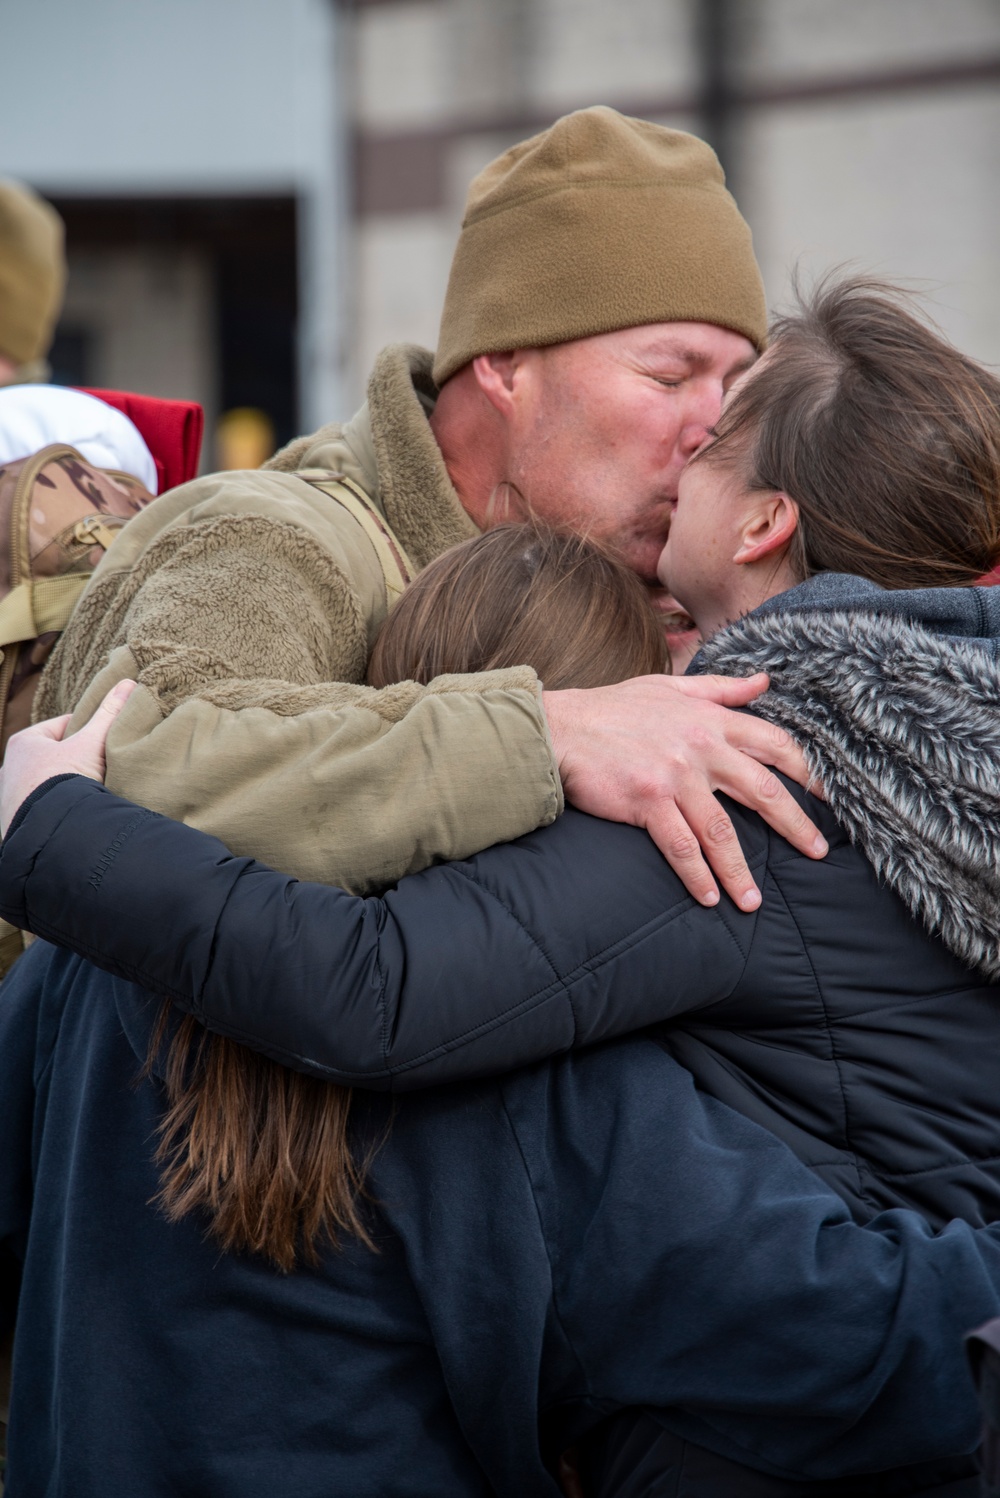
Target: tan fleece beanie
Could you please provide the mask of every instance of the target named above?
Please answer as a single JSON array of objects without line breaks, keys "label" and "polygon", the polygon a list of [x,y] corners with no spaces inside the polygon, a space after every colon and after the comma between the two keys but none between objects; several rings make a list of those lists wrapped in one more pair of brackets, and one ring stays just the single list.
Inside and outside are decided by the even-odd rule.
[{"label": "tan fleece beanie", "polygon": [[62,301],[65,279],[63,222],[54,209],[29,188],[9,180],[0,182],[0,353],[20,366],[39,360],[47,353]]},{"label": "tan fleece beanie", "polygon": [[748,227],[727,189],[715,152],[701,140],[600,106],[569,114],[548,130],[509,149],[472,181],[445,300],[433,378],[440,385],[476,355],[522,347],[539,347],[638,325],[672,321],[704,321],[741,333],[761,349],[766,337],[766,301]]}]

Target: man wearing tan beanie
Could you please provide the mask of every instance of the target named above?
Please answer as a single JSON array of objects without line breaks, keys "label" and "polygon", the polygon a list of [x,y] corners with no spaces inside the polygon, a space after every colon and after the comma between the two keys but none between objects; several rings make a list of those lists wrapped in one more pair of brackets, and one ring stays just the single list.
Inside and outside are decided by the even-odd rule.
[{"label": "man wearing tan beanie", "polygon": [[8,180],[0,180],[0,385],[45,380],[49,372],[46,360],[63,297],[65,282],[64,232],[61,218],[53,208],[27,186]]},{"label": "man wearing tan beanie", "polygon": [[799,751],[775,728],[736,712],[763,683],[654,677],[585,692],[547,692],[529,667],[376,689],[363,685],[369,649],[399,579],[492,522],[523,510],[612,539],[651,585],[682,468],[717,418],[724,389],[753,360],[765,337],[765,304],[749,236],[711,150],[692,137],[596,107],[570,116],[503,155],[474,181],[445,303],[438,354],[395,345],[378,357],[360,413],[290,444],[261,471],[211,475],[168,493],[132,521],[95,574],[44,676],[35,704],[39,718],[72,710],[78,727],[117,679],[139,680],[108,741],[108,786],[131,799],[215,833],[232,848],[299,876],[366,891],[439,859],[456,858],[552,821],[567,799],[597,815],[646,826],[693,894],[709,905],[719,899],[715,878],[747,910],[760,901],[733,830],[713,793],[720,789],[756,810],[804,852],[821,857],[826,845],[766,764],[807,780]]}]

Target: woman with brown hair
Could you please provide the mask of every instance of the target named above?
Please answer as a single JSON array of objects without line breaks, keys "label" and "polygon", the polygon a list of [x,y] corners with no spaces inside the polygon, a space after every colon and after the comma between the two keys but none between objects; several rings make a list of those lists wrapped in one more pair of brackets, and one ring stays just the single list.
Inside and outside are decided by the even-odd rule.
[{"label": "woman with brown hair", "polygon": [[[292,1269],[298,1257],[317,1263],[317,1245],[345,1230],[368,1241],[357,1205],[365,1177],[349,1145],[350,1090],[286,1068],[222,1036],[209,1033],[189,1016],[182,1020],[167,1049],[163,1072],[169,1106],[162,1123],[157,1158],[163,1167],[162,1206],[172,1221],[201,1208],[209,1213],[212,1233],[223,1249],[261,1252],[283,1271]],[[528,663],[547,689],[593,688],[664,670],[668,662],[664,637],[645,588],[636,575],[602,547],[576,535],[533,524],[507,524],[453,548],[429,564],[404,593],[375,640],[367,675],[369,685],[380,686]],[[168,1002],[163,1009],[147,1065],[159,1051],[173,1008]]]},{"label": "woman with brown hair", "polygon": [[[69,782],[43,786],[0,856],[5,914],[162,993],[220,1035],[169,1022],[151,1066],[171,1099],[161,1145],[166,1207],[181,1229],[195,1209],[224,1248],[258,1250],[284,1266],[366,1233],[364,1170],[385,1135],[348,1127],[346,1099],[326,1084],[404,1089],[497,1071],[660,1020],[655,1043],[683,1062],[702,1088],[783,1139],[865,1221],[885,1208],[915,1207],[936,1227],[954,1215],[974,1224],[1000,1218],[1000,1107],[991,1060],[1000,1041],[1000,884],[996,864],[1000,767],[1000,599],[987,590],[931,586],[975,581],[1000,553],[1000,385],[879,289],[853,284],[824,287],[802,315],[779,324],[771,350],[733,392],[713,444],[687,469],[663,566],[670,586],[712,640],[702,656],[734,671],[769,670],[772,686],[760,709],[795,729],[823,781],[829,805],[815,809],[832,848],[823,862],[802,860],[750,813],[735,812],[743,844],[767,897],[757,910],[697,907],[642,833],[568,812],[552,827],[458,865],[428,870],[374,901],[318,890],[221,854],[217,844]],[[651,1480],[706,1494],[788,1494],[830,1492],[973,1491],[972,1467],[960,1453],[918,1471],[881,1472],[928,1455],[844,1454],[841,1424],[824,1460],[789,1453],[788,1434],[829,1416],[814,1386],[824,1364],[804,1316],[772,1329],[784,1345],[768,1366],[793,1368],[800,1402],[790,1425],[744,1341],[721,1349],[715,1307],[732,1289],[723,1273],[686,1328],[693,1369],[701,1337],[732,1356],[736,1387],[717,1378],[659,1416],[623,1416],[588,1449],[591,1478],[601,1492],[657,1491]],[[527,648],[517,612],[535,545],[514,532],[440,560],[388,620],[375,657],[387,674],[518,664]],[[510,542],[502,597],[515,611],[499,634],[476,611],[489,586],[468,562]],[[762,1258],[748,1205],[735,1195],[721,1230],[757,1267],[760,1297],[783,1268]],[[611,1408],[597,1400],[581,1424],[552,1413],[551,1446],[593,1430]],[[587,611],[534,643],[579,647]],[[567,1110],[574,1147],[603,1181],[580,1114]],[[598,1241],[585,1212],[562,1252]],[[733,1442],[733,1399],[760,1437]],[[100,835],[110,851],[83,869],[80,852]],[[117,995],[123,1025],[137,1028],[135,996]],[[533,1178],[542,1214],[558,1207],[544,1178]],[[251,1042],[272,1060],[252,1060],[235,1042]],[[316,1177],[324,1128],[332,1144]],[[293,1081],[273,1061],[312,1075]],[[841,1309],[855,1331],[851,1293]]]}]

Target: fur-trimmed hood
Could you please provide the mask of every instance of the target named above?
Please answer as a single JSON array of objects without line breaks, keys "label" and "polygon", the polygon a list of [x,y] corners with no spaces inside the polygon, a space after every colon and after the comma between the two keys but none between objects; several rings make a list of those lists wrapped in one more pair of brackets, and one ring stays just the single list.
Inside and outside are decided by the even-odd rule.
[{"label": "fur-trimmed hood", "polygon": [[754,704],[754,711],[787,729],[804,748],[809,767],[822,782],[832,811],[880,875],[924,924],[964,961],[996,981],[1000,975],[1000,599],[991,589],[960,589],[887,592],[862,579],[824,574],[772,600],[717,634],[698,655],[693,668],[743,676],[762,670],[770,675],[771,690]]}]

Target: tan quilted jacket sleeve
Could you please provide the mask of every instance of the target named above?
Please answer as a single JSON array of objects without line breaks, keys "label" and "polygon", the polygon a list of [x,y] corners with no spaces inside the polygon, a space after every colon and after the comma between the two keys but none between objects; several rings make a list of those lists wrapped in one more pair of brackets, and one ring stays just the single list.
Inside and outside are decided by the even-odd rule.
[{"label": "tan quilted jacket sleeve", "polygon": [[369,647],[385,612],[384,586],[371,543],[345,510],[313,500],[305,484],[283,475],[208,478],[186,487],[195,501],[177,515],[179,490],[127,529],[99,568],[54,655],[40,690],[36,716],[76,709],[71,728],[81,727],[112,683],[132,674],[140,683],[108,738],[108,785],[123,796],[219,836],[231,848],[300,877],[369,891],[441,859],[459,858],[542,825],[561,811],[561,789],[533,672],[525,668],[474,676],[440,678],[425,689],[408,682],[377,691],[362,684]]}]

